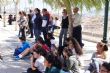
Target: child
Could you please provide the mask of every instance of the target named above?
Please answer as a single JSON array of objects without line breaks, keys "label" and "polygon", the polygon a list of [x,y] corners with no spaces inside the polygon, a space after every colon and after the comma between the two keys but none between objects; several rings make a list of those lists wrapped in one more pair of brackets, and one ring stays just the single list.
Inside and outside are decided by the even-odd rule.
[{"label": "child", "polygon": [[44,65],[44,57],[42,56],[42,52],[41,48],[37,48],[39,49],[34,50],[33,55],[31,58],[31,69],[30,67],[27,71],[27,73],[43,73],[45,68]]},{"label": "child", "polygon": [[22,37],[19,37],[20,43],[21,41],[21,46],[16,48],[14,52],[14,55],[12,56],[15,56],[15,59],[18,60],[22,57],[21,56],[20,54],[25,50],[28,48],[30,48],[30,46],[28,42],[27,43],[26,38]]}]

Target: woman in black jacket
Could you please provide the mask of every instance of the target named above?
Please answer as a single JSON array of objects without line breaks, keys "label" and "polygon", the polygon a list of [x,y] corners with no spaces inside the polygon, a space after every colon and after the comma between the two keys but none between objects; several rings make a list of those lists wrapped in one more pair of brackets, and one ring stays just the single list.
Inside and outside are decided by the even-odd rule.
[{"label": "woman in black jacket", "polygon": [[35,11],[34,9],[36,16],[36,17],[34,21],[35,22],[33,26],[34,32],[34,33],[36,40],[36,42],[41,33],[42,25],[42,17],[40,13],[40,9],[36,8],[35,7]]}]

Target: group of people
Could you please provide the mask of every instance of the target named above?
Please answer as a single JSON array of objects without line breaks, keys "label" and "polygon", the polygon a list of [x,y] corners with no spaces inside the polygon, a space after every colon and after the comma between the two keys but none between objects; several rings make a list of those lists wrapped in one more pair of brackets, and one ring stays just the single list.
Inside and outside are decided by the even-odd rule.
[{"label": "group of people", "polygon": [[8,21],[9,25],[12,25],[12,22],[15,21],[16,21],[16,15],[14,15],[14,16],[10,14],[8,17]]},{"label": "group of people", "polygon": [[[24,11],[20,11],[19,13],[19,17],[20,16],[18,21],[19,29],[19,37],[21,44],[21,46],[17,47],[15,50],[13,55],[16,60],[22,59],[23,58],[28,55],[30,56],[30,61],[31,67],[27,69],[27,73],[80,73],[80,69],[79,71],[81,65],[80,58],[83,54],[82,48],[84,44],[82,42],[82,37],[81,30],[82,30],[80,22],[81,22],[81,15],[78,13],[79,9],[78,7],[75,7],[73,10],[74,13],[72,18],[73,20],[73,36],[69,37],[67,36],[68,32],[69,23],[68,14],[66,9],[63,9],[62,16],[61,26],[61,30],[59,36],[59,46],[56,46],[55,42],[54,44],[55,37],[54,39],[54,34],[55,24],[53,24],[53,17],[52,17],[47,9],[42,9],[42,15],[40,9],[36,8],[35,7],[34,11],[30,10],[30,12],[27,16],[26,13]],[[97,49],[97,50],[93,55],[91,59],[91,62],[87,70],[88,71],[92,73],[109,73],[110,71],[110,63],[106,63],[109,62],[109,58],[107,57],[106,52],[108,51],[108,47],[105,43],[101,42],[98,42],[96,47]],[[25,32],[28,27],[31,35],[30,38],[33,38],[35,35],[35,41],[34,45],[30,46],[30,45],[26,40],[26,32]],[[43,33],[43,37],[41,37],[41,32]],[[58,19],[59,18],[55,18],[56,22]],[[65,39],[62,39],[63,38]]]}]

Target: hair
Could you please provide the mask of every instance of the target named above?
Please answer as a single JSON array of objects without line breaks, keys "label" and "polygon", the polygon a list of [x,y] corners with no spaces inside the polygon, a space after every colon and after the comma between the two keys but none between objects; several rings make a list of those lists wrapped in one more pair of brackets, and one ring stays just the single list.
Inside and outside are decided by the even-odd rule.
[{"label": "hair", "polygon": [[35,8],[36,12],[37,10],[40,15],[40,9],[39,8]]},{"label": "hair", "polygon": [[75,38],[70,38],[70,42],[71,40],[73,45],[74,45],[75,51],[78,55],[82,55],[83,54],[82,49],[78,42]]},{"label": "hair", "polygon": [[47,9],[45,8],[41,9],[44,11],[47,11]]},{"label": "hair", "polygon": [[54,60],[54,55],[52,53],[48,53],[45,58],[48,62],[49,64],[50,62],[53,66]]},{"label": "hair", "polygon": [[56,39],[54,38],[52,33],[47,33],[48,37],[51,39]]},{"label": "hair", "polygon": [[19,37],[20,40],[25,41],[26,41],[26,38],[24,37]]},{"label": "hair", "polygon": [[29,12],[31,13],[32,11],[30,8]]},{"label": "hair", "polygon": [[19,12],[20,16],[22,13],[20,10]]},{"label": "hair", "polygon": [[41,47],[35,47],[37,48],[33,51],[45,57],[47,54],[47,52]]},{"label": "hair", "polygon": [[63,48],[65,49],[63,51],[67,53],[68,57],[72,56],[73,54],[72,50],[67,48]]},{"label": "hair", "polygon": [[105,62],[101,65],[104,67],[109,71],[110,71],[110,63]]},{"label": "hair", "polygon": [[98,45],[99,43],[102,48],[103,46],[103,51],[108,51],[108,47],[107,44],[106,44],[102,42],[98,42]]},{"label": "hair", "polygon": [[58,17],[55,17],[55,20],[58,20]]},{"label": "hair", "polygon": [[22,13],[25,17],[27,15],[26,12],[22,11]]},{"label": "hair", "polygon": [[51,63],[51,65],[59,69],[61,69],[61,62],[59,58],[57,57],[59,56],[53,56],[55,55],[51,52],[49,53],[48,53],[45,59],[50,63]]},{"label": "hair", "polygon": [[63,12],[67,14],[67,10],[65,9],[63,9]]},{"label": "hair", "polygon": [[38,37],[38,39],[37,42],[38,40],[41,44],[45,44],[45,42],[42,37]]}]

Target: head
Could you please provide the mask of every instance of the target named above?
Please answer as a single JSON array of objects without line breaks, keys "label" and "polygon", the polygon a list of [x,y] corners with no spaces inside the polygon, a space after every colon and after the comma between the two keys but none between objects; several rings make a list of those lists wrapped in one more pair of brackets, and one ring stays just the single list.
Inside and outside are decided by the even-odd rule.
[{"label": "head", "polygon": [[47,14],[47,12],[48,12],[46,8],[43,8],[42,11],[43,15]]},{"label": "head", "polygon": [[67,10],[65,9],[63,9],[63,13],[62,11],[63,16],[67,16]]},{"label": "head", "polygon": [[64,48],[63,53],[64,58],[65,57],[69,57],[73,55],[72,50],[67,48]]},{"label": "head", "polygon": [[96,48],[97,46],[97,51],[98,53],[102,53],[106,51],[108,51],[108,47],[105,43],[101,42],[98,42]]},{"label": "head", "polygon": [[75,7],[73,10],[74,13],[78,13],[79,9],[78,7]]},{"label": "head", "polygon": [[46,57],[45,58],[45,63],[44,63],[46,67],[50,68],[51,67],[53,66],[54,62],[54,55],[52,53],[48,53]]},{"label": "head", "polygon": [[110,73],[110,63],[104,62],[100,68],[100,73]]},{"label": "head", "polygon": [[20,42],[22,42],[26,41],[26,38],[24,37],[19,37]]},{"label": "head", "polygon": [[27,16],[26,12],[22,11],[22,14],[23,16]]},{"label": "head", "polygon": [[78,42],[75,38],[70,38],[68,47],[70,48],[68,49],[72,49],[70,50],[75,49],[75,51],[77,54],[78,55],[82,55],[82,49]]},{"label": "head", "polygon": [[22,16],[22,12],[20,10],[19,15],[20,16]]},{"label": "head", "polygon": [[35,49],[33,53],[33,57],[36,59],[40,57],[42,55],[42,51],[41,48],[36,48],[38,49]]},{"label": "head", "polygon": [[55,17],[55,20],[58,20],[58,17]]},{"label": "head", "polygon": [[36,8],[34,10],[35,14],[40,14],[40,9]]}]

